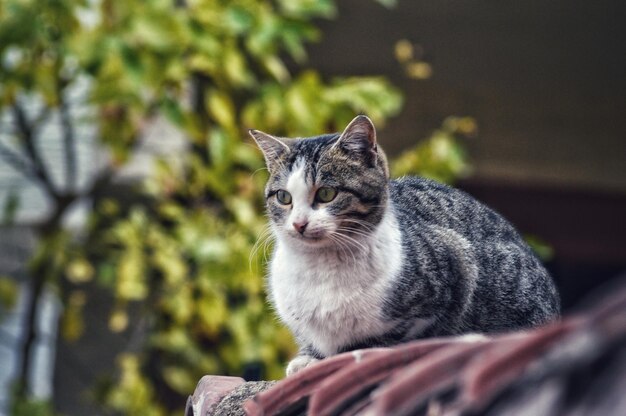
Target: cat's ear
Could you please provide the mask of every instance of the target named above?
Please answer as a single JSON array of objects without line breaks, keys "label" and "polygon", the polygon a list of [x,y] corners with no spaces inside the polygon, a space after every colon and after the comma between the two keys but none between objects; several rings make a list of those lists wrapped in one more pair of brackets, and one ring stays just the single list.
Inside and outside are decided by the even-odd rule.
[{"label": "cat's ear", "polygon": [[350,122],[341,135],[336,145],[348,152],[357,152],[366,156],[375,162],[377,155],[376,131],[372,121],[367,116],[359,115]]},{"label": "cat's ear", "polygon": [[273,165],[275,161],[280,159],[284,155],[290,152],[290,149],[283,139],[279,138],[273,136],[258,130],[254,130],[250,129],[249,133],[255,141],[263,153],[268,168]]}]

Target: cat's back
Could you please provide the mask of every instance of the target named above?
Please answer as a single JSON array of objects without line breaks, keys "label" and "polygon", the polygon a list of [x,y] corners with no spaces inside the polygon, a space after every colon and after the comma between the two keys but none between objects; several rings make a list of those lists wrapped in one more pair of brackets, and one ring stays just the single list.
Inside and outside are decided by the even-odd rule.
[{"label": "cat's back", "polygon": [[410,226],[415,223],[427,223],[454,230],[472,241],[488,238],[494,238],[518,241],[519,236],[511,225],[503,217],[468,194],[463,191],[430,179],[415,177],[404,177],[390,181],[390,197],[400,221],[405,226]]},{"label": "cat's back", "polygon": [[[473,294],[466,300],[471,303],[465,321],[470,329],[486,331],[532,326],[548,321],[558,314],[559,299],[552,279],[536,256],[513,226],[499,214],[461,190],[425,178],[405,177],[390,182],[390,197],[403,237],[405,260],[411,269],[435,286],[443,281],[448,281],[449,285],[456,287],[467,278],[463,270],[476,269],[477,273]],[[429,257],[429,253],[440,253],[441,264],[459,264],[458,271],[441,271]],[[428,264],[434,265],[429,269],[440,271],[432,275],[427,272]],[[493,315],[507,317],[502,321],[492,319]]]}]

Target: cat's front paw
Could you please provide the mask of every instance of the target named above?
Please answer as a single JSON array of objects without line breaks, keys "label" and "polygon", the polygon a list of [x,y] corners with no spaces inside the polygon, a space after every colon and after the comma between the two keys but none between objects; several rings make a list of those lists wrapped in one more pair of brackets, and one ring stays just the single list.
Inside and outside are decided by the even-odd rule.
[{"label": "cat's front paw", "polygon": [[287,367],[286,372],[286,376],[290,376],[294,374],[308,366],[320,360],[311,356],[305,355],[300,355],[290,361]]}]

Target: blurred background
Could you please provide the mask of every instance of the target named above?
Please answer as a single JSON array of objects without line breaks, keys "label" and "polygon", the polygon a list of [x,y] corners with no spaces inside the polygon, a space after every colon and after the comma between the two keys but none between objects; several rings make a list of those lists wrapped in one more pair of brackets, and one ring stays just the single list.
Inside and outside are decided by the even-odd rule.
[{"label": "blurred background", "polygon": [[288,331],[279,325],[265,300],[262,276],[271,245],[262,208],[262,190],[266,177],[261,157],[246,133],[250,127],[285,136],[306,136],[341,130],[357,113],[367,114],[377,123],[379,140],[390,156],[393,175],[422,175],[457,185],[502,213],[516,225],[554,274],[567,313],[589,292],[626,269],[626,48],[625,5],[615,1],[575,2],[568,1],[314,0],[153,0],[3,0],[0,11],[0,414],[122,414],[161,415],[178,413],[203,374],[241,375],[249,380],[280,378],[294,347]]}]

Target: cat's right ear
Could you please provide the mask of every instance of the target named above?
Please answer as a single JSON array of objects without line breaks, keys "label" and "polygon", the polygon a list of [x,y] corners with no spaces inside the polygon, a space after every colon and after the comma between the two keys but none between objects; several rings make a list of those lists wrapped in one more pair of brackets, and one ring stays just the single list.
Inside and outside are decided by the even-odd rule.
[{"label": "cat's right ear", "polygon": [[376,132],[373,122],[367,116],[359,115],[350,122],[334,145],[339,147],[350,153],[354,153],[362,155],[374,166],[376,163],[378,151],[377,149]]},{"label": "cat's right ear", "polygon": [[280,159],[286,154],[290,152],[290,149],[283,139],[278,138],[258,130],[250,129],[249,133],[255,141],[263,153],[268,168],[274,165],[275,162]]}]

